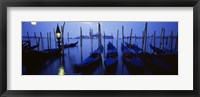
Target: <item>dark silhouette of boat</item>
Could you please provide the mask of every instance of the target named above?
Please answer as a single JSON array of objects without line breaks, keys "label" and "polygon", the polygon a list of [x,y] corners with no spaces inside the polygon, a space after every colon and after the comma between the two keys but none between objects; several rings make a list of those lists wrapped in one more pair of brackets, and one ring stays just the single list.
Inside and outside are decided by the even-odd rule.
[{"label": "dark silhouette of boat", "polygon": [[[173,72],[168,71],[171,69],[169,65],[167,64],[165,59],[168,59],[169,59],[167,55],[165,54],[169,54],[165,52],[165,51],[155,47],[151,45],[150,46],[154,51],[156,54],[157,55],[153,55],[146,52],[142,52],[142,48],[141,50],[138,46],[134,45],[131,45],[127,43],[126,44],[126,45],[135,51],[136,55],[143,63],[147,69],[145,69],[149,71],[146,71],[148,75],[149,74],[169,74]],[[172,57],[174,57],[173,55]],[[166,60],[168,61],[170,60]],[[173,63],[175,63],[174,61]],[[140,52],[137,52],[138,51]]]},{"label": "dark silhouette of boat", "polygon": [[153,46],[150,43],[150,48],[157,54],[143,53],[137,56],[143,61],[143,62],[148,69],[148,71],[149,69],[151,74],[160,75],[171,75],[178,74],[178,56],[177,54],[173,54],[166,52],[166,51]]},{"label": "dark silhouette of boat", "polygon": [[111,42],[110,41],[107,45],[107,50],[106,59],[104,63],[105,63],[106,70],[106,74],[110,75],[114,75],[116,72],[116,70],[118,62],[118,54],[117,50]]},{"label": "dark silhouette of boat", "polygon": [[78,41],[74,43],[66,44],[65,43],[64,48],[69,48],[77,46],[78,42]]},{"label": "dark silhouette of boat", "polygon": [[151,73],[154,75],[177,75],[178,73],[178,56],[176,55],[170,55],[172,54],[164,55],[158,55],[148,54],[144,54],[146,55],[141,55],[140,58],[146,65],[146,66],[150,71],[151,69]]},{"label": "dark silhouette of boat", "polygon": [[22,50],[24,51],[28,51],[33,50],[39,47],[39,45],[37,45],[31,46],[31,45],[29,40],[23,40],[22,43]]},{"label": "dark silhouette of boat", "polygon": [[41,52],[44,52],[52,54],[61,54],[61,50],[58,49],[58,48],[55,48],[51,49],[46,49]]},{"label": "dark silhouette of boat", "polygon": [[139,74],[137,75],[141,74],[144,74],[145,69],[145,65],[134,53],[131,49],[126,46],[125,47],[123,43],[121,46],[122,55],[123,65],[124,63],[127,67],[130,73],[135,74]]},{"label": "dark silhouette of boat", "polygon": [[139,54],[142,53],[142,49],[137,46],[138,45],[132,44],[134,45],[126,43],[125,43],[127,47],[128,47],[134,50],[135,54]]},{"label": "dark silhouette of boat", "polygon": [[150,48],[158,55],[162,55],[167,54],[166,51],[163,50],[151,45],[150,43]]},{"label": "dark silhouette of boat", "polygon": [[158,55],[165,55],[174,54],[178,54],[178,50],[170,50],[165,48],[161,49],[157,48],[158,47],[152,46],[150,43],[150,48]]},{"label": "dark silhouette of boat", "polygon": [[[46,49],[43,51],[54,54],[58,53],[62,53],[60,52],[62,51],[57,48],[52,48],[54,49]],[[69,44],[65,44],[64,47],[65,48],[69,48],[74,47],[78,44],[78,40],[77,42]]]},{"label": "dark silhouette of boat", "polygon": [[45,51],[29,50],[22,50],[22,60],[23,58],[22,63],[24,68],[26,68],[26,70],[25,74],[30,75],[36,74],[40,74],[41,70],[43,70],[45,67],[47,62],[48,63],[54,62],[52,61],[60,57],[61,56],[60,52],[56,50],[53,52]]},{"label": "dark silhouette of boat", "polygon": [[79,64],[75,64],[74,67],[74,68],[76,72],[84,75],[88,75],[93,73],[99,66],[100,65],[102,60],[101,55],[101,54],[103,51],[103,46],[100,46],[100,47],[95,50],[95,51],[91,53],[89,57],[84,60]]}]

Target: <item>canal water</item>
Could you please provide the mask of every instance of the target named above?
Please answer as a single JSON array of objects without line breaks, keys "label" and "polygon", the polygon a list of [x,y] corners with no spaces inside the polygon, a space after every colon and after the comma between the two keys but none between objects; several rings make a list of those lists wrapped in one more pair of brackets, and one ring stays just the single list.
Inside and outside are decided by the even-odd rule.
[{"label": "canal water", "polygon": [[[98,46],[98,39],[93,39],[93,44],[91,44],[91,40],[89,39],[83,39],[82,42],[82,50],[80,47],[80,39],[69,39],[69,43],[76,43],[74,42],[78,41],[78,43],[76,47],[70,48],[65,48],[64,51],[64,56],[60,58],[54,60],[50,62],[46,62],[45,68],[44,69],[40,71],[39,75],[80,75],[80,73],[76,73],[74,70],[74,67],[75,65],[80,63],[89,56],[93,49],[93,52]],[[117,39],[113,38],[115,39],[105,39],[105,48],[103,54],[103,55],[107,53],[107,46],[108,42],[110,42],[114,44],[114,45],[118,50],[118,65],[116,73],[116,75],[128,75],[129,73],[126,67],[122,63],[122,56],[121,47],[122,39],[119,39],[118,42],[118,47],[117,44]],[[104,74],[103,69],[103,65],[101,64],[95,71],[93,74],[94,75],[99,75]],[[149,53],[153,53],[153,52],[150,47],[150,43],[154,44],[153,41],[155,41],[151,38],[148,38],[147,41],[147,52]],[[142,39],[136,39],[135,41],[134,37],[131,42],[133,44],[139,45],[137,46],[141,48],[142,48]],[[165,39],[164,42],[164,48],[166,49],[170,49],[170,45],[171,41],[170,39]],[[44,49],[48,49],[47,40],[47,38],[43,38],[44,44]],[[51,42],[51,48],[55,48],[56,46],[55,39],[52,39]],[[156,47],[159,47],[160,43],[160,38],[156,38]],[[31,38],[31,44],[32,46],[36,44],[36,42],[34,38]],[[173,49],[175,49],[175,45],[177,40],[174,37],[172,44],[173,42]],[[130,41],[130,39],[124,39],[124,41],[129,43]],[[42,45],[40,42],[40,46],[39,50],[42,50]],[[68,43],[68,41],[66,38],[63,42]],[[104,47],[104,41],[102,37],[102,44]],[[24,37],[23,40],[26,40]]]}]

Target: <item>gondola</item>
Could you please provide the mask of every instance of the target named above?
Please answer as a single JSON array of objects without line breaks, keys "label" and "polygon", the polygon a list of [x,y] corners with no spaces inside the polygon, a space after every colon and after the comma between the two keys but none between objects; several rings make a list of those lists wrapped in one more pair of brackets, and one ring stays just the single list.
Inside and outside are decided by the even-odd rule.
[{"label": "gondola", "polygon": [[121,46],[122,56],[123,64],[125,64],[129,70],[130,73],[135,74],[139,74],[137,75],[144,74],[145,70],[145,66],[143,62],[136,56],[135,55],[133,51],[129,48],[126,46],[125,47],[123,43]]},{"label": "gondola", "polygon": [[[177,60],[177,58],[173,56],[163,55],[153,55],[149,54],[147,55],[148,54],[141,56],[140,59],[145,63],[147,68],[152,71],[150,72],[154,75],[173,75],[178,73],[177,70],[179,68],[175,67],[179,65],[177,65],[178,63],[179,62],[174,62],[170,63],[172,62],[170,61]],[[165,59],[167,59],[165,58],[170,59],[168,63],[166,60],[162,60]]]},{"label": "gondola", "polygon": [[39,45],[35,44],[37,45],[31,46],[31,45],[30,41],[26,40],[23,40],[22,43],[22,51],[30,51],[35,49],[39,47]]},{"label": "gondola", "polygon": [[138,54],[142,53],[142,49],[137,46],[138,45],[132,44],[134,45],[126,43],[126,46],[134,50],[135,53]]},{"label": "gondola", "polygon": [[58,49],[58,48],[55,48],[51,49],[46,49],[42,51],[53,55],[61,55],[61,50]]},{"label": "gondola", "polygon": [[78,40],[77,42],[69,44],[65,44],[64,47],[65,48],[75,47],[78,43]]},{"label": "gondola", "polygon": [[150,48],[158,55],[162,55],[166,54],[166,51],[163,50],[151,45],[150,43]]},{"label": "gondola", "polygon": [[157,54],[151,54],[147,53],[140,56],[139,56],[142,61],[146,64],[146,66],[150,71],[151,69],[151,73],[157,75],[164,75],[177,74],[177,68],[176,70],[177,66],[176,68],[177,65],[175,64],[179,64],[177,62],[173,62],[173,60],[177,60],[176,56],[170,54],[170,55],[165,51],[153,46],[150,43],[150,48]]},{"label": "gondola", "polygon": [[106,59],[104,63],[105,63],[106,70],[106,74],[110,75],[114,75],[115,74],[118,62],[118,54],[117,50],[111,42],[110,41],[107,45],[107,50]]},{"label": "gondola", "polygon": [[36,74],[40,74],[40,73],[47,64],[49,64],[61,56],[61,55],[60,51],[59,51],[55,49],[54,49],[50,51],[46,51],[30,50],[22,50],[22,64],[23,68],[26,68],[26,72],[22,72],[28,75]]},{"label": "gondola", "polygon": [[95,51],[91,53],[89,57],[84,60],[79,64],[75,64],[74,66],[75,72],[86,75],[92,74],[99,66],[100,65],[102,60],[101,55],[101,54],[103,51],[103,46],[100,46],[100,47],[95,50]]},{"label": "gondola", "polygon": [[39,47],[39,45],[35,45],[33,46],[22,46],[22,51],[28,51],[33,50]]},{"label": "gondola", "polygon": [[172,51],[168,49],[164,48],[163,50],[151,45],[150,43],[150,48],[158,55],[165,55],[174,54],[178,54],[178,50],[172,50]]}]

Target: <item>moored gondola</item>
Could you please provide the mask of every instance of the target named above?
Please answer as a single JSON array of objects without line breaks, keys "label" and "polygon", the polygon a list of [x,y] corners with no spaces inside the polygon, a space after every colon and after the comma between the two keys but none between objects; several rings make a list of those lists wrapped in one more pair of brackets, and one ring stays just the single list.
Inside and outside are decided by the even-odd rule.
[{"label": "moored gondola", "polygon": [[106,59],[104,63],[105,63],[106,70],[106,74],[110,75],[114,75],[115,74],[118,62],[118,54],[117,50],[111,42],[109,42],[107,46],[107,50]]},{"label": "moored gondola", "polygon": [[150,48],[158,55],[162,55],[167,54],[167,52],[154,46],[153,47],[150,43]]},{"label": "moored gondola", "polygon": [[26,40],[22,40],[22,51],[26,52],[31,51],[39,47],[39,45],[37,44],[33,46],[32,47],[30,42],[32,41]]},{"label": "moored gondola", "polygon": [[134,45],[126,43],[126,46],[132,49],[133,51],[134,49],[135,54],[139,54],[142,53],[142,49],[137,46],[138,45],[132,44]]},{"label": "moored gondola", "polygon": [[22,61],[22,65],[23,69],[27,70],[22,72],[24,73],[23,74],[31,75],[36,74],[40,74],[40,73],[43,69],[48,64],[52,62],[61,56],[60,51],[55,50],[50,52],[49,51],[45,51],[29,50],[30,51],[23,50],[22,52],[22,56],[23,60]]},{"label": "moored gondola", "polygon": [[100,46],[100,47],[95,50],[95,51],[91,53],[89,57],[84,60],[79,64],[75,64],[74,67],[75,71],[78,73],[86,75],[91,74],[98,68],[101,63],[102,57],[101,59],[101,54],[103,50],[103,46]]},{"label": "moored gondola", "polygon": [[154,52],[156,54],[152,54],[148,53],[142,54],[138,56],[144,63],[146,66],[151,72],[151,74],[162,75],[170,75],[177,74],[177,68],[175,64],[177,64],[179,63],[173,60],[178,60],[176,55],[170,54],[166,52],[166,51],[153,46],[150,43],[150,47]]},{"label": "moored gondola", "polygon": [[138,74],[138,75],[146,73],[145,72],[145,66],[143,62],[136,56],[135,55],[133,51],[126,46],[125,47],[123,43],[121,46],[122,54],[123,65],[124,64],[125,64],[129,70],[130,73],[134,74]]},{"label": "moored gondola", "polygon": [[78,42],[77,40],[77,42],[69,44],[65,44],[64,47],[65,48],[69,48],[77,46]]}]

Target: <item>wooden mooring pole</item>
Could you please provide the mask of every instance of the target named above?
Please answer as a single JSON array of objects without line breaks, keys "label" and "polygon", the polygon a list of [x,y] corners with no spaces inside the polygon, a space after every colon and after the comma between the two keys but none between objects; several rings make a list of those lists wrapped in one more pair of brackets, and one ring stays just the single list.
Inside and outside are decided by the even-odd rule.
[{"label": "wooden mooring pole", "polygon": [[64,56],[64,29],[65,23],[64,21],[63,26],[61,26],[62,36],[62,53]]},{"label": "wooden mooring pole", "polygon": [[156,45],[156,31],[154,31],[154,48]]},{"label": "wooden mooring pole", "polygon": [[106,55],[105,54],[105,49],[106,51],[105,44],[105,30],[104,33],[104,59]]},{"label": "wooden mooring pole", "polygon": [[[154,35],[152,33],[151,38],[151,43],[149,44],[154,45],[152,44],[154,39]],[[152,53],[154,51],[150,49]]]},{"label": "wooden mooring pole", "polygon": [[122,42],[124,45],[124,26],[122,26]]},{"label": "wooden mooring pole", "polygon": [[118,42],[119,34],[119,30],[117,30],[117,40],[116,45],[118,51]]},{"label": "wooden mooring pole", "polygon": [[69,39],[69,31],[67,34],[67,44],[70,44]]},{"label": "wooden mooring pole", "polygon": [[51,32],[49,32],[49,49],[51,49]]},{"label": "wooden mooring pole", "polygon": [[36,32],[34,32],[34,36],[36,44],[37,45],[38,45],[37,49],[39,52],[39,47],[38,43],[39,39],[37,42]]},{"label": "wooden mooring pole", "polygon": [[166,47],[165,48],[169,47],[168,46],[168,36],[164,37],[166,38],[166,42],[165,43]]},{"label": "wooden mooring pole", "polygon": [[100,47],[102,43],[101,42],[101,26],[99,22],[98,25],[98,47]]},{"label": "wooden mooring pole", "polygon": [[55,27],[53,30],[54,34],[55,44],[55,48],[59,47],[57,45],[56,37],[56,34]]},{"label": "wooden mooring pole", "polygon": [[150,41],[151,45],[153,41],[153,33],[151,36],[151,43]]},{"label": "wooden mooring pole", "polygon": [[40,44],[40,38],[39,37],[37,43],[38,47],[37,49],[39,52]]},{"label": "wooden mooring pole", "polygon": [[47,46],[48,50],[50,50],[49,47],[49,36],[47,31]]},{"label": "wooden mooring pole", "polygon": [[90,40],[91,52],[92,54],[93,50],[93,36],[92,29],[89,29]]},{"label": "wooden mooring pole", "polygon": [[37,39],[35,31],[34,34],[35,42],[37,45]]},{"label": "wooden mooring pole", "polygon": [[31,47],[31,41],[29,36],[29,32],[27,32],[27,36],[29,44],[29,47]]},{"label": "wooden mooring pole", "polygon": [[162,47],[163,50],[165,48],[164,43],[165,45],[164,39],[165,41],[165,29],[163,29],[162,42],[163,46]]},{"label": "wooden mooring pole", "polygon": [[40,31],[40,35],[42,46],[42,50],[44,50],[44,44],[42,34]]},{"label": "wooden mooring pole", "polygon": [[136,41],[137,37],[136,39],[136,33],[135,36],[135,43],[136,45]]},{"label": "wooden mooring pole", "polygon": [[178,32],[176,38],[175,50],[178,50]]},{"label": "wooden mooring pole", "polygon": [[146,21],[145,28],[145,49],[144,47],[146,53],[147,43],[147,23]]},{"label": "wooden mooring pole", "polygon": [[82,27],[80,27],[80,47],[82,47]]},{"label": "wooden mooring pole", "polygon": [[129,47],[131,47],[131,45],[132,33],[133,29],[131,29],[130,38],[129,45],[130,43]]},{"label": "wooden mooring pole", "polygon": [[92,38],[91,36],[92,39],[91,41],[92,43],[92,53],[93,51],[93,29],[91,30],[92,34]]},{"label": "wooden mooring pole", "polygon": [[171,43],[170,50],[172,53],[173,47],[173,29],[171,32]]},{"label": "wooden mooring pole", "polygon": [[27,36],[29,42],[30,41],[29,32],[27,32]]},{"label": "wooden mooring pole", "polygon": [[81,55],[81,63],[83,61],[82,48],[82,27],[80,27],[80,43]]},{"label": "wooden mooring pole", "polygon": [[162,44],[163,46],[162,41],[163,29],[162,27],[160,35],[160,44],[159,48],[162,49]]},{"label": "wooden mooring pole", "polygon": [[[69,44],[69,31],[67,34],[67,44]],[[69,54],[69,49],[71,48],[68,48],[68,52]]]},{"label": "wooden mooring pole", "polygon": [[112,45],[113,43],[113,38],[114,40],[113,34],[114,33],[111,34],[112,40]]},{"label": "wooden mooring pole", "polygon": [[142,33],[142,51],[144,54],[144,30]]}]

